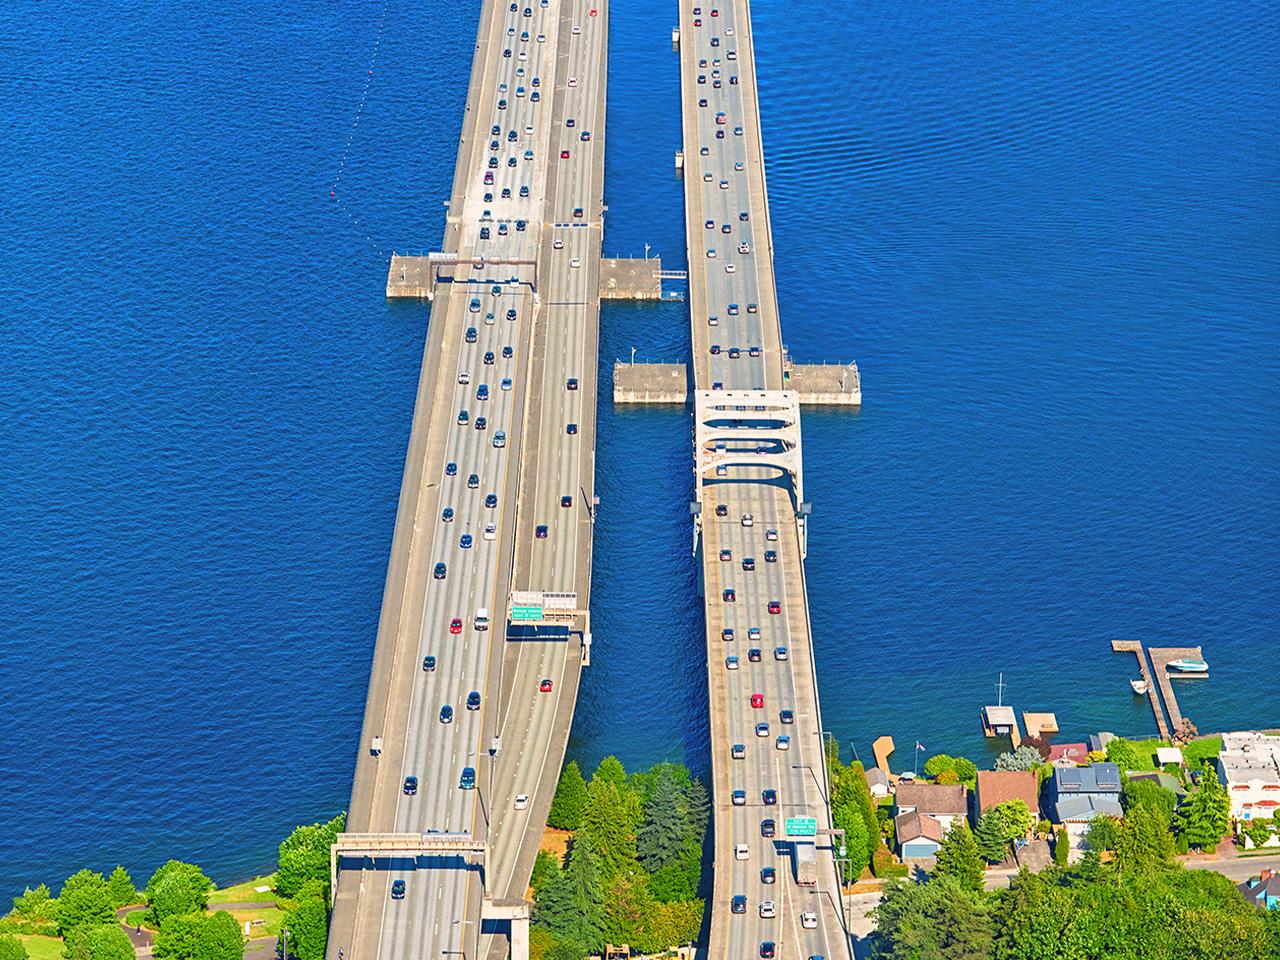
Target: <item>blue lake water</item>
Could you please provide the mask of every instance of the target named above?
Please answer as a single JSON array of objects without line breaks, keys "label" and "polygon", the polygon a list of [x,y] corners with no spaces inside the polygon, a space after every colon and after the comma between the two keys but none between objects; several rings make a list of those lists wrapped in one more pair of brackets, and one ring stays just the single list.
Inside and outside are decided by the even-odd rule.
[{"label": "blue lake water", "polygon": [[[170,855],[197,860],[224,882],[266,866],[287,829],[342,808],[347,798],[427,315],[422,306],[385,303],[381,293],[390,249],[432,249],[440,235],[474,34],[475,4],[359,0],[327,8],[229,4],[211,10],[112,0],[57,18],[34,0],[14,0],[0,17],[3,207],[0,271],[0,670],[8,700],[0,722],[0,899],[30,883],[122,861],[142,877]],[[982,756],[977,713],[1002,669],[1016,708],[1056,711],[1065,734],[1151,731],[1150,711],[1126,691],[1134,662],[1108,652],[1112,637],[1204,646],[1212,677],[1179,686],[1182,708],[1203,730],[1280,723],[1276,620],[1280,556],[1280,199],[1274,78],[1280,71],[1280,13],[1264,4],[1045,8],[1012,3],[919,6],[872,0],[838,23],[815,4],[756,3],[754,11],[783,328],[796,359],[858,359],[865,383],[862,412],[806,415],[806,489],[814,505],[808,572],[826,729],[861,749],[891,733],[908,765],[912,745]],[[596,646],[569,749],[588,764],[613,751],[631,767],[674,758],[705,770],[705,681],[687,512],[689,419],[679,412],[616,411],[602,407],[594,605]],[[674,7],[616,0],[612,18],[606,251],[683,260],[676,60],[668,47]],[[682,306],[605,306],[600,373],[617,357],[683,359],[689,348]]]}]

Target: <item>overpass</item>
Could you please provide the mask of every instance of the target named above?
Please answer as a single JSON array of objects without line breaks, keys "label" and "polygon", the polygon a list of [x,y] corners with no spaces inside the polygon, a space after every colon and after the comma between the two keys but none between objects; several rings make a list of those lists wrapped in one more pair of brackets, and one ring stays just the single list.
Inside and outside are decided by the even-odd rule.
[{"label": "overpass", "polygon": [[[522,900],[563,757],[590,631],[588,606],[594,495],[595,397],[603,175],[607,5],[603,0],[485,0],[482,7],[442,249],[426,257],[392,257],[386,294],[430,299],[430,317],[378,631],[347,828],[334,848],[329,960],[369,960],[449,954],[476,955],[491,948],[487,925],[510,926],[512,949],[527,956],[528,909]],[[513,592],[571,598],[547,624],[508,629]]]},{"label": "overpass", "polygon": [[[792,387],[790,360],[783,345],[773,269],[773,253],[748,0],[681,1],[676,43],[680,53],[685,200],[692,343],[692,395],[694,410],[694,549],[700,558],[705,610],[715,846],[707,960],[762,956],[762,944],[773,943],[778,957],[847,957],[851,944],[844,929],[836,862],[841,846],[832,829],[804,568],[806,522],[800,420],[801,393]],[[799,836],[787,838],[789,820]]]}]

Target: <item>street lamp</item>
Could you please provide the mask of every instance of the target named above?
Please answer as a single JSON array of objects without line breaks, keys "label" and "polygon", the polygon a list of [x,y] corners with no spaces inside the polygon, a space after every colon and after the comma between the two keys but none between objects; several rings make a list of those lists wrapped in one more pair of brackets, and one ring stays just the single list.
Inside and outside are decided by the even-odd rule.
[{"label": "street lamp", "polygon": [[281,931],[282,945],[281,956],[282,960],[288,960],[287,944],[289,931],[287,927],[282,926]]}]

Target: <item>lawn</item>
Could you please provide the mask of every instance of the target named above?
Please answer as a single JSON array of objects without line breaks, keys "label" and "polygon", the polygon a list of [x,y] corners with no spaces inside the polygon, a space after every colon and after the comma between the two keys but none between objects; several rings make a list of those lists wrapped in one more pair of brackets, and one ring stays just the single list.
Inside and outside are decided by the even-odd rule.
[{"label": "lawn", "polygon": [[[1190,769],[1198,769],[1203,761],[1214,758],[1220,753],[1222,744],[1221,737],[1210,737],[1194,741],[1182,747],[1183,760]],[[1137,770],[1152,771],[1157,769],[1155,758],[1157,748],[1170,746],[1170,742],[1153,738],[1131,741],[1139,753],[1140,761]]]},{"label": "lawn", "polygon": [[130,926],[139,926],[154,932],[156,928],[149,923],[147,915],[148,912],[146,908],[140,908],[128,912],[125,916],[124,923]]},{"label": "lawn", "polygon": [[63,941],[58,938],[35,935],[17,935],[18,939],[24,946],[31,960],[62,960]]},{"label": "lawn", "polygon": [[246,922],[251,923],[249,938],[254,939],[271,936],[278,936],[286,912],[277,908],[260,909],[225,911],[237,921],[242,933]]},{"label": "lawn", "polygon": [[[274,892],[274,874],[252,879],[243,883],[222,889],[215,890],[210,897],[210,903],[261,902],[275,900],[276,896]],[[273,888],[266,892],[257,892],[255,887],[265,886]]]}]

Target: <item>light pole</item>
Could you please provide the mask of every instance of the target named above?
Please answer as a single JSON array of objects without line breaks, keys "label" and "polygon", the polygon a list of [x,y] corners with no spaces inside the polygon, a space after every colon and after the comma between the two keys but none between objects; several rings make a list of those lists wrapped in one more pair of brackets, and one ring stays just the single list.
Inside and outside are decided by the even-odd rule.
[{"label": "light pole", "polygon": [[287,928],[282,926],[281,931],[282,945],[281,956],[282,960],[288,960],[287,944],[288,940],[288,934],[289,932]]}]

